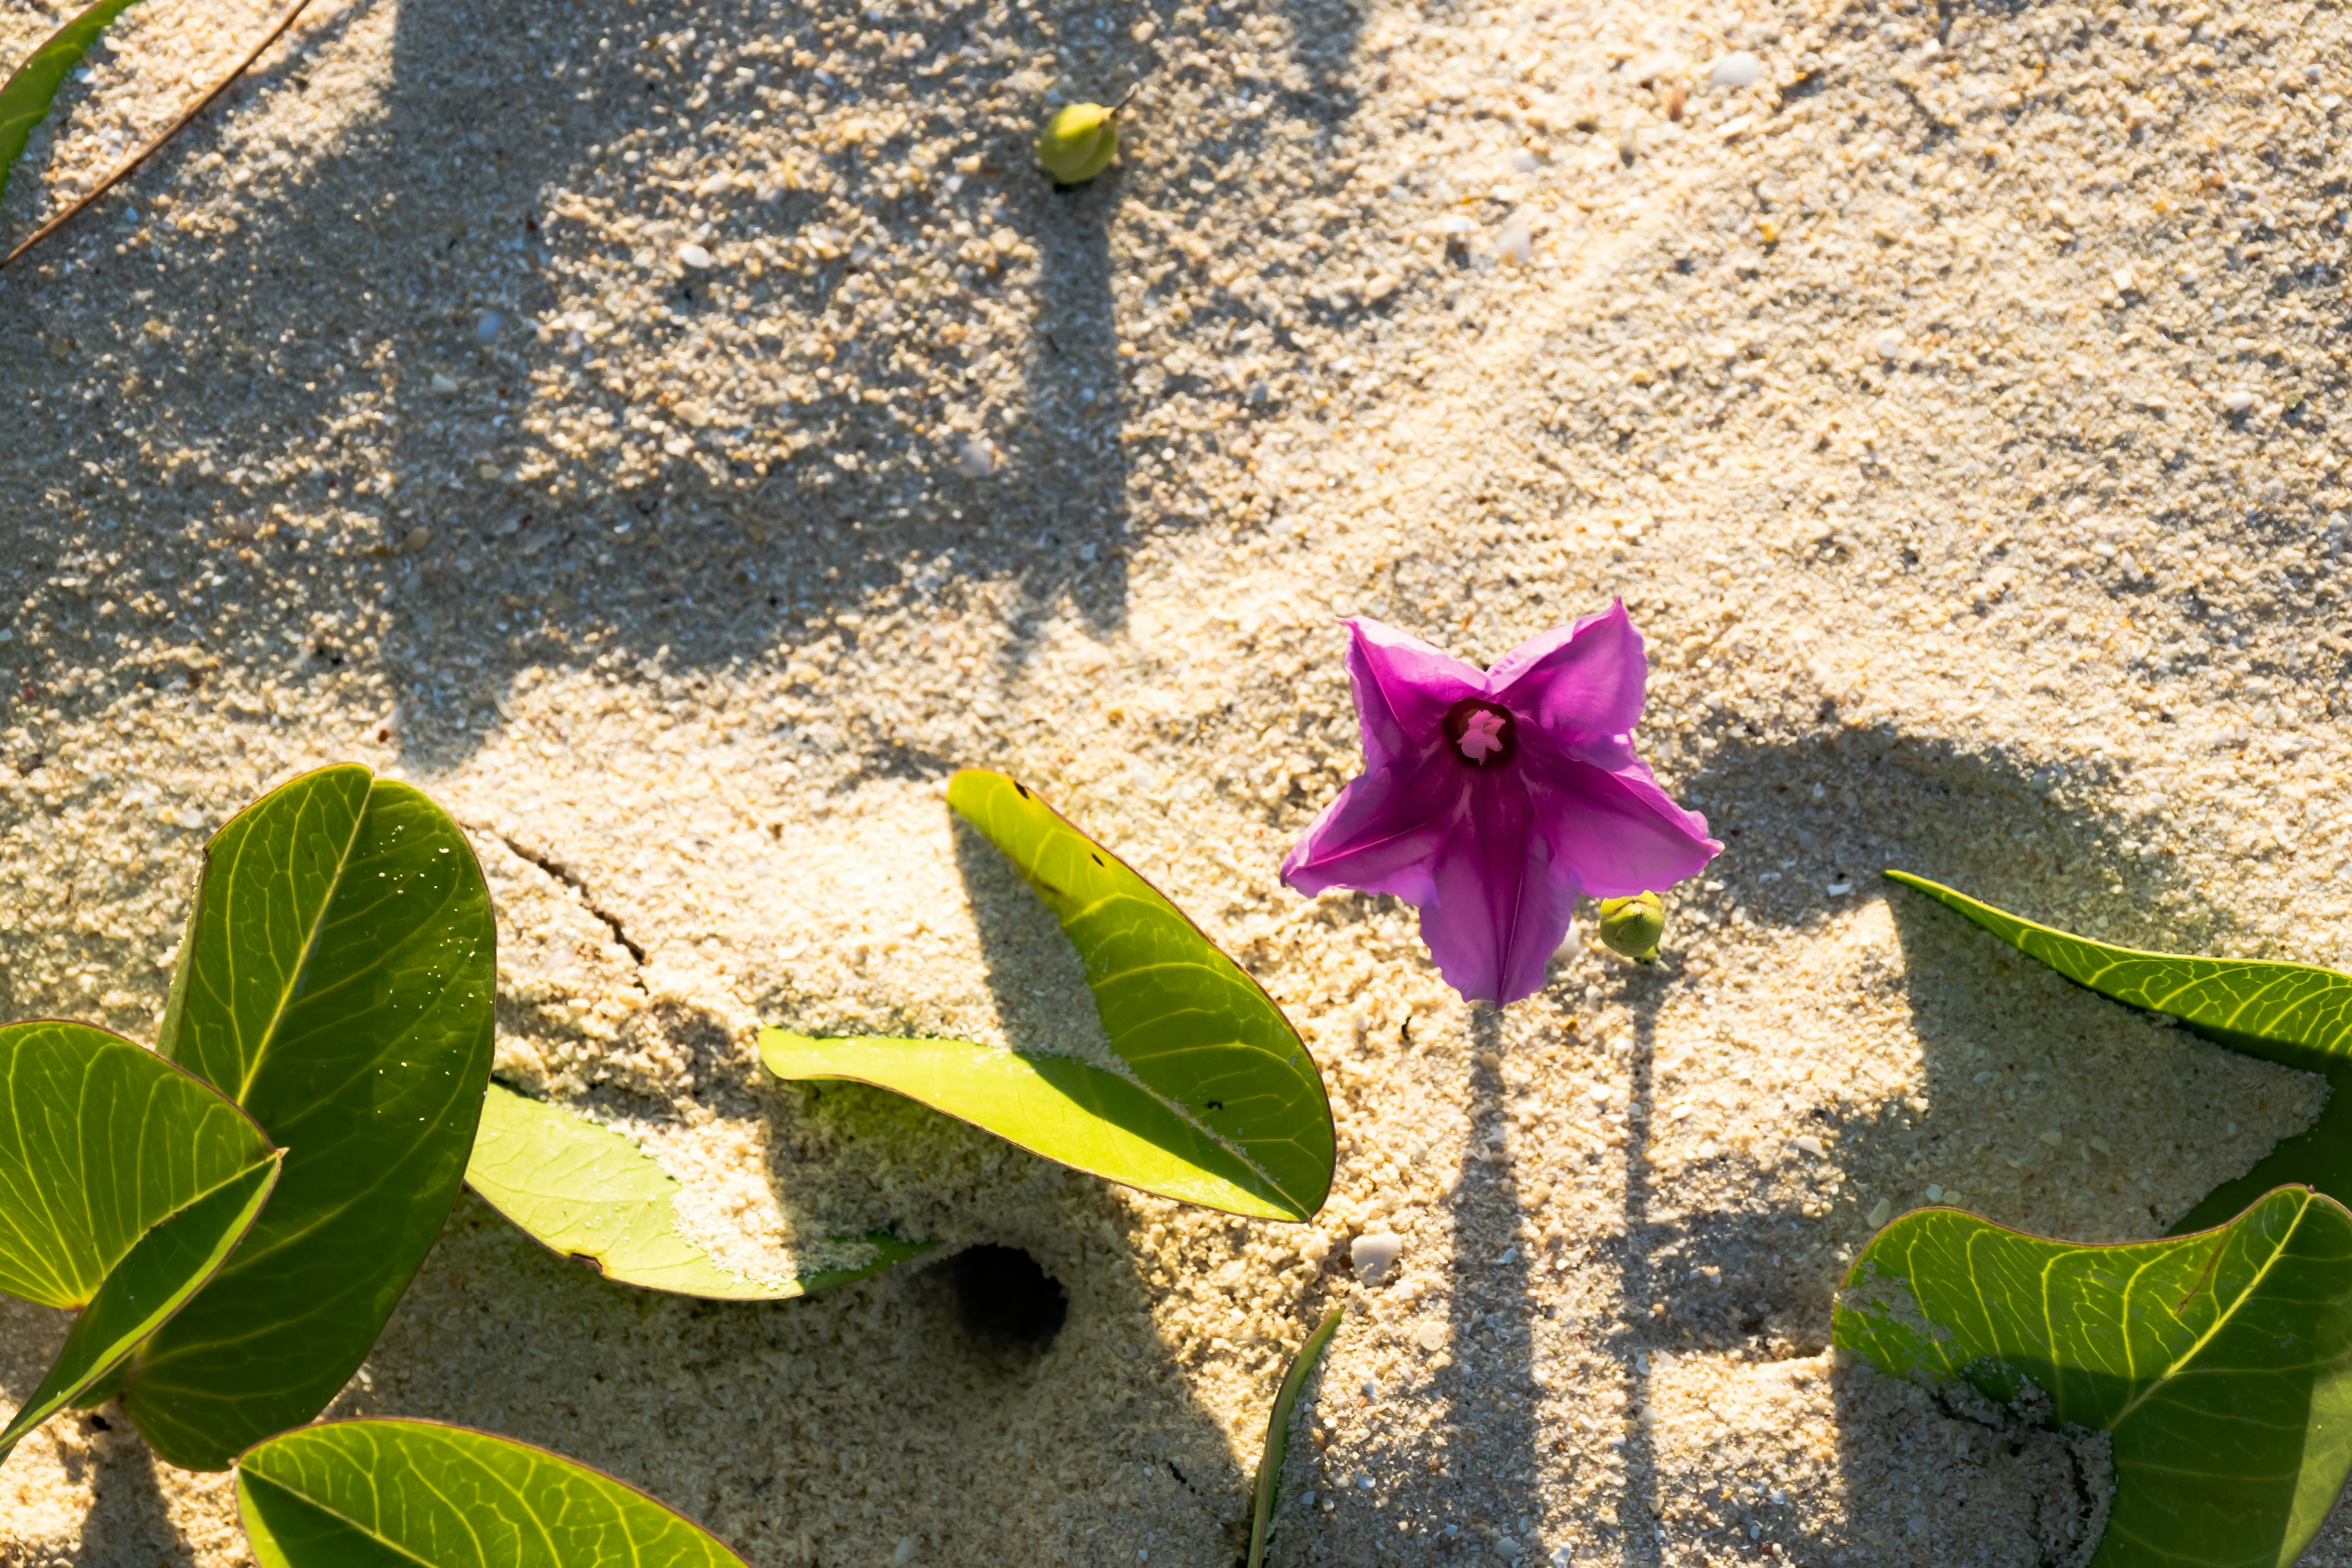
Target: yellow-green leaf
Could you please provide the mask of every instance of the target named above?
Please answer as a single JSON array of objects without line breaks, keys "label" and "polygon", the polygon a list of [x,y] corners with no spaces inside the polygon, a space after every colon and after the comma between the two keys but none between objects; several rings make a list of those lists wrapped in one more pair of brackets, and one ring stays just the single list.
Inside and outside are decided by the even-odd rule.
[{"label": "yellow-green leaf", "polygon": [[1281,1475],[1286,1459],[1293,1414],[1305,1385],[1344,1317],[1344,1308],[1332,1308],[1296,1354],[1278,1390],[1270,1413],[1265,1439],[1253,1489],[1252,1524],[1246,1568],[1261,1568],[1270,1540]]},{"label": "yellow-green leaf", "polygon": [[261,1568],[745,1568],[740,1558],[675,1510],[609,1475],[536,1447],[472,1429],[417,1420],[366,1418],[320,1423],[259,1443],[237,1459],[236,1492],[240,1518]]},{"label": "yellow-green leaf", "polygon": [[223,1468],[252,1441],[314,1417],[359,1366],[440,1229],[462,1180],[488,1081],[492,1044],[495,931],[484,878],[460,829],[422,793],[347,764],[302,775],[241,813],[213,839],[165,1013],[159,1049],[236,1100],[288,1153],[277,1188],[252,1233],[214,1280],[137,1352],[124,1392],[125,1408],[161,1456],[188,1468]]},{"label": "yellow-green leaf", "polygon": [[108,25],[137,0],[97,0],[56,29],[0,87],[0,194],[5,194],[7,181],[35,127],[47,116],[58,88]]},{"label": "yellow-green leaf", "polygon": [[56,1361],[0,1434],[1,1460],[28,1431],[103,1379],[215,1273],[251,1226],[276,1181],[278,1156],[259,1126],[210,1086],[126,1039],[84,1025],[41,1020],[0,1028],[0,1289],[48,1306],[81,1309]]},{"label": "yellow-green leaf", "polygon": [[491,1207],[550,1249],[593,1265],[609,1279],[646,1289],[723,1300],[780,1300],[861,1279],[930,1250],[935,1242],[909,1243],[884,1233],[837,1239],[869,1250],[869,1260],[860,1266],[807,1269],[790,1280],[769,1284],[730,1270],[679,1231],[675,1203],[680,1184],[625,1135],[493,1082],[489,1087],[467,1172],[467,1183]]},{"label": "yellow-green leaf", "polygon": [[2306,1184],[2342,1202],[2352,1203],[2352,976],[2313,965],[2277,962],[2169,955],[2116,947],[2026,920],[1906,871],[1887,870],[1885,877],[1929,896],[2070,980],[2126,1005],[2176,1017],[2192,1031],[2241,1052],[2328,1078],[2331,1091],[2325,1108],[2309,1130],[2285,1140],[2245,1174],[2212,1191],[2173,1227],[2176,1235],[2220,1224],[2270,1190],[2285,1184]]},{"label": "yellow-green leaf", "polygon": [[2288,1568],[2325,1520],[2352,1468],[2352,1212],[2298,1186],[2273,1192],[2221,1229],[2155,1241],[2095,1247],[2034,1237],[1953,1209],[1917,1210],[1882,1228],[1856,1259],[1834,1310],[1834,1343],[1894,1375],[1937,1386],[1963,1381],[2004,1404],[2046,1394],[2049,1420],[2109,1433],[2116,1489],[2093,1568]]},{"label": "yellow-green leaf", "polygon": [[882,1087],[970,1121],[1042,1155],[1140,1189],[1254,1217],[1304,1221],[1320,1209],[1333,1177],[1336,1141],[1321,1075],[1294,1028],[1260,987],[1149,882],[1011,778],[987,770],[963,770],[950,781],[948,801],[1013,862],[1055,915],[1081,957],[1117,1070],[1074,1057],[1003,1050],[957,1039],[815,1038],[776,1027],[761,1031],[761,1052],[770,1069],[786,1079],[848,1079]]}]

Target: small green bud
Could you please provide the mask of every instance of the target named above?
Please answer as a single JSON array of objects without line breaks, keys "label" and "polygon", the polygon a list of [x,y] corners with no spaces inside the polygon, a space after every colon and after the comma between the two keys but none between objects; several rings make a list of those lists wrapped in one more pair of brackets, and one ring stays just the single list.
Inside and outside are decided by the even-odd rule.
[{"label": "small green bud", "polygon": [[1052,116],[1040,134],[1037,145],[1039,163],[1052,178],[1062,184],[1077,184],[1093,179],[1108,166],[1118,148],[1115,110],[1096,103],[1066,104]]},{"label": "small green bud", "polygon": [[1664,931],[1665,918],[1662,900],[1655,892],[1646,891],[1633,897],[1606,900],[1600,904],[1598,914],[1600,933],[1604,943],[1615,952],[1639,963],[1649,963],[1657,961],[1659,942]]}]

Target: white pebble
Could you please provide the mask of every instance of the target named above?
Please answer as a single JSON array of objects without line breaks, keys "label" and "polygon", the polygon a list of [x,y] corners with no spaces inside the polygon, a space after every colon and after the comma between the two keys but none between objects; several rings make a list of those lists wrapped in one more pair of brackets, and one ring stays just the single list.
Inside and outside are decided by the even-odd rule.
[{"label": "white pebble", "polygon": [[1882,1227],[1888,1223],[1894,1214],[1890,1199],[1883,1197],[1873,1206],[1868,1217],[1869,1224],[1874,1228]]},{"label": "white pebble", "polygon": [[1541,167],[1541,159],[1529,148],[1520,147],[1512,151],[1509,160],[1511,167],[1517,172],[1524,174],[1536,173]]},{"label": "white pebble", "polygon": [[1943,1202],[1944,1191],[1940,1184],[1932,1183],[1927,1184],[1925,1190],[1925,1195],[1931,1204]]},{"label": "white pebble", "polygon": [[1461,214],[1449,214],[1440,222],[1440,232],[1447,237],[1465,236],[1475,231],[1477,225],[1474,220]]},{"label": "white pebble", "polygon": [[1874,341],[1874,347],[1881,358],[1891,361],[1898,357],[1902,351],[1906,341],[1904,333],[1897,329],[1888,329],[1879,333]]},{"label": "white pebble", "polygon": [[1359,1280],[1368,1286],[1376,1286],[1385,1278],[1402,1252],[1402,1238],[1391,1233],[1372,1232],[1357,1237],[1350,1246],[1350,1259]]},{"label": "white pebble", "polygon": [[680,247],[677,254],[679,261],[686,267],[699,270],[710,268],[715,263],[712,254],[704,247],[698,244],[688,243]]},{"label": "white pebble", "polygon": [[1825,892],[1832,896],[1842,897],[1851,893],[1853,886],[1850,880],[1832,881],[1825,885]]},{"label": "white pebble", "polygon": [[910,1535],[899,1538],[893,1554],[893,1563],[903,1565],[911,1562],[918,1553],[918,1543],[916,1538]]},{"label": "white pebble", "polygon": [[1818,1137],[1811,1134],[1802,1134],[1791,1140],[1792,1146],[1804,1152],[1818,1157],[1825,1157],[1825,1148]]},{"label": "white pebble", "polygon": [[1532,258],[1531,237],[1524,225],[1513,224],[1505,229],[1496,242],[1498,258],[1513,266],[1527,266]]},{"label": "white pebble", "polygon": [[1415,1333],[1415,1340],[1425,1352],[1434,1352],[1444,1344],[1447,1331],[1443,1324],[1433,1321],[1422,1324]]},{"label": "white pebble", "polygon": [[1617,149],[1621,158],[1629,163],[1635,159],[1639,153],[1639,123],[1629,117],[1622,124],[1617,142]]},{"label": "white pebble", "polygon": [[431,387],[436,394],[446,395],[456,394],[459,389],[459,384],[455,379],[441,372],[435,372],[431,378]]},{"label": "white pebble", "polygon": [[1514,1538],[1507,1536],[1498,1536],[1492,1544],[1494,1552],[1497,1557],[1509,1558],[1517,1555],[1520,1547]]},{"label": "white pebble", "polygon": [[498,311],[483,311],[478,319],[477,325],[478,339],[485,343],[496,341],[504,326],[503,317]]},{"label": "white pebble", "polygon": [[1380,1388],[1376,1380],[1369,1377],[1362,1380],[1360,1387],[1364,1398],[1369,1402],[1378,1403],[1381,1394]]},{"label": "white pebble", "polygon": [[1727,54],[1717,60],[1710,68],[1706,79],[1709,86],[1738,89],[1752,88],[1764,78],[1761,60],[1752,52],[1742,50]]},{"label": "white pebble", "polygon": [[2243,389],[2235,389],[2227,394],[2222,400],[2225,407],[2231,413],[2244,413],[2253,405],[2254,396],[2251,392]]},{"label": "white pebble", "polygon": [[998,458],[994,444],[983,436],[973,435],[963,443],[958,457],[958,470],[966,478],[980,479],[990,477],[996,469]]}]

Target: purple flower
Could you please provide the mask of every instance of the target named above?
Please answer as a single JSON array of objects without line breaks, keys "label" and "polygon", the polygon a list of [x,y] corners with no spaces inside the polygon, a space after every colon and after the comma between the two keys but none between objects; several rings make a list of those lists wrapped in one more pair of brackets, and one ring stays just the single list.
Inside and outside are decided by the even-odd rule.
[{"label": "purple flower", "polygon": [[1566,936],[1578,896],[1622,897],[1666,888],[1700,871],[1723,847],[1707,837],[1705,817],[1676,806],[1633,752],[1630,737],[1643,707],[1646,667],[1643,640],[1619,600],[1607,611],[1524,642],[1486,672],[1378,622],[1350,618],[1349,674],[1362,733],[1365,769],[1320,816],[1283,864],[1283,879],[1303,895],[1339,886],[1396,895],[1422,909],[1422,932],[1445,980],[1467,999],[1509,1004],[1542,988],[1547,961]]}]

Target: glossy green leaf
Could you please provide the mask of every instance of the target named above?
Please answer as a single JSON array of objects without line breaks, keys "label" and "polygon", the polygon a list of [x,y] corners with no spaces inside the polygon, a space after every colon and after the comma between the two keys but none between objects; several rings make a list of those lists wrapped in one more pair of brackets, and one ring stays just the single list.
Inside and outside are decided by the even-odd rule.
[{"label": "glossy green leaf", "polygon": [[1270,1540],[1281,1475],[1286,1460],[1292,1417],[1305,1385],[1344,1317],[1344,1308],[1332,1308],[1297,1352],[1278,1390],[1270,1413],[1265,1439],[1253,1489],[1252,1524],[1246,1568],[1261,1568]]},{"label": "glossy green leaf", "polygon": [[2352,1467],[2352,1212],[2305,1188],[2281,1188],[2217,1231],[2148,1242],[2090,1247],[2034,1237],[1951,1209],[1917,1210],[1883,1227],[1856,1259],[1834,1310],[1834,1344],[1892,1374],[1935,1385],[1964,1382],[2003,1404],[2046,1394],[2049,1420],[2109,1433],[2116,1489],[2093,1568],[2286,1568],[2324,1521]]},{"label": "glossy green leaf", "polygon": [[137,0],[97,0],[53,32],[0,87],[0,194],[5,194],[8,177],[20,158],[34,129],[47,113],[59,87],[109,24]]},{"label": "glossy green leaf", "polygon": [[250,1448],[237,1462],[236,1491],[240,1518],[261,1568],[744,1568],[740,1558],[672,1509],[603,1472],[530,1445],[471,1429],[416,1420],[369,1418],[328,1422],[286,1433]]},{"label": "glossy green leaf", "polygon": [[772,1027],[761,1032],[761,1052],[771,1070],[785,1079],[845,1079],[877,1085],[970,1121],[1045,1156],[1144,1190],[1253,1217],[1304,1221],[1320,1209],[1333,1177],[1336,1140],[1321,1075],[1297,1034],[1270,998],[1155,888],[1012,779],[987,770],[963,770],[950,781],[948,802],[1006,854],[1055,914],[1081,957],[1110,1048],[1126,1070],[1117,1072],[1074,1057],[1007,1051],[952,1039],[815,1038]]},{"label": "glossy green leaf", "polygon": [[885,1233],[837,1239],[870,1248],[870,1260],[860,1266],[808,1269],[788,1282],[770,1284],[735,1273],[679,1232],[674,1203],[680,1184],[630,1138],[563,1110],[493,1083],[489,1087],[466,1178],[478,1195],[524,1233],[555,1252],[589,1263],[609,1280],[712,1300],[781,1300],[865,1278],[931,1250],[936,1242],[908,1243]]},{"label": "glossy green leaf", "polygon": [[275,1187],[280,1159],[275,1151],[264,1163],[247,1169],[161,1221],[137,1242],[76,1318],[58,1357],[0,1436],[0,1461],[31,1430],[61,1408],[84,1403],[83,1394],[101,1388],[143,1340],[154,1332],[220,1270],[255,1223]]},{"label": "glossy green leaf", "polygon": [[259,1126],[210,1086],[128,1040],[86,1025],[40,1020],[0,1028],[0,1290],[52,1307],[81,1309],[55,1363],[0,1434],[0,1460],[38,1424],[99,1383],[215,1272],[249,1227],[275,1181],[278,1158]]},{"label": "glossy green leaf", "polygon": [[159,1048],[240,1102],[288,1153],[276,1192],[250,1236],[218,1276],[137,1353],[123,1396],[126,1408],[160,1455],[188,1468],[225,1468],[241,1447],[315,1416],[361,1363],[438,1232],[461,1182],[486,1089],[492,1046],[495,931],[487,887],[458,827],[419,791],[341,765],[299,777],[236,816],[213,839],[166,1010]]},{"label": "glossy green leaf", "polygon": [[2247,1173],[2214,1190],[2173,1227],[2176,1235],[2220,1224],[2275,1186],[2308,1184],[2341,1202],[2352,1203],[2352,976],[2315,966],[2279,962],[2173,956],[2112,946],[2027,921],[1906,872],[1887,870],[1886,877],[1929,896],[2078,984],[2126,1004],[2176,1017],[2196,1033],[2249,1055],[2327,1077],[2331,1093],[2311,1128],[2282,1142]]}]

